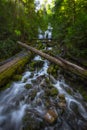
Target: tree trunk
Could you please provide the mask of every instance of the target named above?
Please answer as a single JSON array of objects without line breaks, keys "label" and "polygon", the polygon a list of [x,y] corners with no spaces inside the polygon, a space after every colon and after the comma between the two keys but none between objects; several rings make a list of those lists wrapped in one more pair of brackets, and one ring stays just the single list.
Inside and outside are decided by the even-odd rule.
[{"label": "tree trunk", "polygon": [[18,40],[18,44],[22,46],[31,51],[32,51],[37,54],[41,56],[54,63],[58,65],[64,69],[68,71],[70,71],[75,74],[83,78],[87,79],[87,70],[85,70],[85,69],[81,67],[66,60],[60,57],[56,58],[48,55],[49,54],[43,53],[43,52],[36,49],[30,46],[26,45],[26,44],[19,41]]}]

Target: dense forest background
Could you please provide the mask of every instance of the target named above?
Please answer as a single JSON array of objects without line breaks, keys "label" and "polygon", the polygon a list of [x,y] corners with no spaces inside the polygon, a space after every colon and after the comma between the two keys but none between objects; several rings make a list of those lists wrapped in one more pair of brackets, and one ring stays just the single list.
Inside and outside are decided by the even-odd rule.
[{"label": "dense forest background", "polygon": [[[34,0],[1,0],[0,3],[0,61],[12,56],[17,53],[21,50],[18,46],[17,44],[17,40],[23,41],[26,42],[31,42],[31,39],[37,38],[38,34],[38,30],[39,26],[43,31],[47,28],[49,22],[50,22],[53,28],[53,38],[58,40],[57,41],[57,45],[56,45],[58,48],[62,46],[65,50],[67,56],[72,56],[75,60],[76,58],[82,61],[86,61],[87,53],[87,43],[86,45],[87,39],[87,0],[53,0],[51,4],[46,6],[46,4],[47,0],[44,0],[45,2],[39,10],[36,10],[37,5],[38,7],[39,1],[35,2]],[[84,62],[84,65],[87,66],[87,62]]]}]

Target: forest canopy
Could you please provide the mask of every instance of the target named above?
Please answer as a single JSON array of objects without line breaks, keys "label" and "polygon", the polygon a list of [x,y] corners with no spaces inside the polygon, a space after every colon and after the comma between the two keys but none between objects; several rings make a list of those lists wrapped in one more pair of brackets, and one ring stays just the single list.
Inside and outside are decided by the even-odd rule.
[{"label": "forest canopy", "polygon": [[[28,42],[32,39],[37,38],[38,32],[38,28],[40,27],[43,31],[46,30],[47,27],[49,22],[50,22],[53,28],[53,38],[58,40],[58,43],[56,43],[61,45],[59,46],[65,46],[70,54],[77,57],[86,57],[87,53],[87,44],[86,46],[87,38],[87,0],[51,0],[50,2],[46,0],[43,0],[43,4],[41,6],[39,0],[1,0],[0,3],[0,59],[8,58],[9,57],[17,53],[20,49],[17,44],[16,41],[18,40]],[[38,7],[39,7],[39,9],[35,9]]]}]

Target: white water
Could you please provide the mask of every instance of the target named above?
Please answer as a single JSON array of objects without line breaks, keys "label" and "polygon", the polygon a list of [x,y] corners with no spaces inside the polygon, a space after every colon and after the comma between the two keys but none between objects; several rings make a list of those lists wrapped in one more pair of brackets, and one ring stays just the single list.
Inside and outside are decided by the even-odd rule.
[{"label": "white water", "polygon": [[[38,71],[35,71],[33,77],[30,77],[32,73],[29,71],[27,71],[24,73],[21,81],[12,83],[11,87],[0,93],[0,130],[20,130],[21,128],[22,119],[25,113],[25,111],[27,108],[31,108],[32,110],[32,105],[33,103],[34,105],[36,101],[37,103],[37,100],[40,100],[41,105],[39,106],[35,106],[35,108],[34,109],[41,113],[41,114],[45,112],[45,107],[43,103],[40,99],[40,95],[41,95],[45,92],[42,89],[38,91],[34,100],[33,99],[32,104],[25,103],[25,101],[28,97],[30,90],[26,90],[26,88],[24,86],[27,84],[32,84],[32,80],[37,80],[38,77],[43,76],[43,75],[48,76],[47,72],[48,66],[48,61],[46,60],[44,60],[44,64],[42,68],[37,72]],[[70,103],[73,102],[77,104],[78,106],[78,110],[82,117],[87,120],[87,112],[85,108],[79,100],[78,100],[73,96],[68,94],[65,89],[66,87],[71,88],[63,81],[56,81],[56,83],[52,85],[58,89],[59,93],[64,94],[67,102],[68,109],[71,111],[73,111],[70,107]],[[40,56],[37,56],[33,59],[36,60],[42,60]],[[27,79],[25,83],[22,82],[26,79]],[[24,98],[24,100],[20,99],[23,98]],[[41,86],[37,86],[35,87],[39,87]],[[62,86],[63,84],[63,88]]]},{"label": "white water", "polygon": [[58,89],[58,90],[60,94],[64,94],[67,102],[68,108],[68,109],[72,111],[74,110],[71,110],[70,105],[71,102],[73,102],[77,104],[79,113],[81,114],[81,116],[87,120],[87,112],[85,108],[83,106],[80,101],[77,100],[72,96],[65,91],[61,86],[61,83],[64,87],[68,87],[68,88],[70,87],[63,82],[64,81],[60,82],[58,80],[56,84],[53,85]]},{"label": "white water", "polygon": [[52,38],[52,29],[54,28],[52,28],[50,23],[49,23],[46,31],[45,32],[41,32],[43,31],[39,28],[38,31],[38,38],[41,39],[49,39],[49,42]]}]

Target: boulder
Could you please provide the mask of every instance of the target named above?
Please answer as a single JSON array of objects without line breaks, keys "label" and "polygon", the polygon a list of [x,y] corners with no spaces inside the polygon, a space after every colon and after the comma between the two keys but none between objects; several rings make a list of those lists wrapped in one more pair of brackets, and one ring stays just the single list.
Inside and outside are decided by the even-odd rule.
[{"label": "boulder", "polygon": [[38,91],[34,89],[33,92],[32,90],[29,96],[32,101],[36,96],[37,92]]},{"label": "boulder", "polygon": [[79,115],[78,106],[78,104],[76,102],[72,101],[70,103],[70,107],[74,113]]},{"label": "boulder", "polygon": [[57,111],[54,109],[49,109],[46,113],[44,117],[45,121],[46,121],[51,124],[52,124],[57,120],[58,116]]},{"label": "boulder", "polygon": [[59,99],[59,100],[64,101],[65,101],[65,95],[64,94],[60,94],[58,95]]},{"label": "boulder", "polygon": [[66,108],[66,104],[65,95],[63,94],[59,94],[58,97],[59,98],[58,107],[65,109]]},{"label": "boulder", "polygon": [[33,71],[37,68],[38,70],[43,66],[44,62],[44,61],[39,60],[37,61],[32,61],[29,65],[30,70]]},{"label": "boulder", "polygon": [[31,84],[27,84],[26,83],[25,88],[28,89],[32,88],[32,85]]},{"label": "boulder", "polygon": [[53,97],[58,95],[58,91],[56,87],[55,89],[53,86],[53,88],[49,89],[51,88],[46,88],[45,91],[45,95],[48,96],[52,96]]},{"label": "boulder", "polygon": [[59,102],[58,105],[60,108],[64,108],[65,110],[66,106],[66,103],[64,102]]},{"label": "boulder", "polygon": [[50,91],[50,95],[53,96],[57,96],[58,94],[58,89],[56,88],[52,88]]}]

